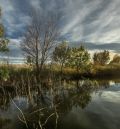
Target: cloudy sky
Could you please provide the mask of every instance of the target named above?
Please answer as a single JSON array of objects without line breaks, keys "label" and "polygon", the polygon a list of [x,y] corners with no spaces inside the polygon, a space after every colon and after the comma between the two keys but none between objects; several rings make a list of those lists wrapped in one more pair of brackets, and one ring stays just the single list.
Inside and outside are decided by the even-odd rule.
[{"label": "cloudy sky", "polygon": [[14,45],[16,42],[15,48],[17,49],[16,45],[17,46],[19,46],[19,42],[23,36],[23,34],[25,31],[26,26],[29,24],[30,18],[29,14],[31,7],[34,7],[40,10],[40,11],[43,15],[48,11],[53,10],[57,10],[55,9],[62,11],[63,15],[62,20],[61,35],[65,37],[65,39],[70,41],[73,42],[81,42],[79,41],[89,42],[97,44],[116,43],[120,43],[120,0],[0,0],[0,5],[2,8],[2,21],[6,29],[6,35],[10,40],[11,38],[12,45],[12,49],[14,49]]}]

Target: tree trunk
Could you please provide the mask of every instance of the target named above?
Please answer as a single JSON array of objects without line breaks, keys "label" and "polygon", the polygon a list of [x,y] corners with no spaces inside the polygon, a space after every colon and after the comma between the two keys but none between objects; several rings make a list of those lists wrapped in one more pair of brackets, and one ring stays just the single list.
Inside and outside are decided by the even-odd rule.
[{"label": "tree trunk", "polygon": [[40,63],[36,62],[36,72],[35,70],[36,74],[36,81],[39,82],[39,64]]},{"label": "tree trunk", "polygon": [[61,69],[60,74],[62,79],[63,71],[63,62],[61,65]]},{"label": "tree trunk", "polygon": [[38,46],[37,37],[36,40],[36,79],[38,83],[39,81],[39,57]]},{"label": "tree trunk", "polygon": [[76,71],[77,69],[77,74],[79,74],[79,66],[77,66]]}]

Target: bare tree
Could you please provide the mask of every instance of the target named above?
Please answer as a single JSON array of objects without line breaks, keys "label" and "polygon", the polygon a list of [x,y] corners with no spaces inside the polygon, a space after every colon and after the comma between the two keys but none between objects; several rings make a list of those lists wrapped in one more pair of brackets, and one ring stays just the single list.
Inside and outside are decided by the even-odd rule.
[{"label": "bare tree", "polygon": [[52,12],[44,16],[41,16],[40,13],[41,12],[33,11],[31,18],[31,22],[27,29],[27,31],[21,44],[22,49],[24,52],[26,57],[32,58],[31,59],[33,64],[36,68],[37,72],[41,73],[42,70],[44,65],[48,58],[50,54],[52,49],[56,42],[58,38],[60,33],[59,32],[59,18],[58,14]]}]

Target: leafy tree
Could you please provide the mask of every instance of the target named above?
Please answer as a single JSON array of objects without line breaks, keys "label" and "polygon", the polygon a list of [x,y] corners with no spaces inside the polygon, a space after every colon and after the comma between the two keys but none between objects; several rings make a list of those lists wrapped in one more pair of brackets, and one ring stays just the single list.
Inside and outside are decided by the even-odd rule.
[{"label": "leafy tree", "polygon": [[115,54],[111,62],[109,63],[111,64],[115,64],[113,63],[118,64],[120,64],[120,55],[116,54],[116,56]]},{"label": "leafy tree", "polygon": [[94,63],[94,64],[99,65],[105,65],[109,62],[110,58],[109,51],[105,50],[102,52],[94,53],[93,59]]},{"label": "leafy tree", "polygon": [[4,66],[0,68],[0,79],[5,80],[3,81],[7,81],[7,80],[9,77],[9,71],[7,67]]},{"label": "leafy tree", "polygon": [[33,58],[32,60],[31,56],[27,56],[26,59],[27,62],[26,63],[31,66],[32,66],[33,62]]},{"label": "leafy tree", "polygon": [[[5,36],[5,32],[4,27],[1,23],[0,25],[0,52],[8,52],[9,50],[7,46],[8,46],[8,44],[9,40],[5,39],[4,34]],[[3,68],[0,69],[0,79],[3,79],[5,82],[9,77],[9,73],[8,69],[3,67]],[[0,10],[0,21],[1,19],[1,8]]]},{"label": "leafy tree", "polygon": [[[8,44],[9,40],[5,39],[4,35],[5,35],[4,27],[1,23],[0,26],[0,52],[5,52],[9,50],[7,46],[8,46]],[[0,20],[1,18],[1,8],[0,10]]]},{"label": "leafy tree", "polygon": [[2,24],[0,24],[0,37],[3,37],[4,33],[4,28]]},{"label": "leafy tree", "polygon": [[61,75],[62,73],[63,67],[64,67],[67,60],[69,51],[70,49],[67,44],[66,42],[63,42],[57,46],[53,52],[53,53],[52,57],[53,61],[57,62],[60,66],[61,70]]},{"label": "leafy tree", "polygon": [[81,45],[79,48],[71,48],[71,50],[69,56],[68,65],[71,67],[75,68],[78,73],[79,71],[84,69],[85,67],[89,65],[90,61],[90,55],[86,49],[85,50],[84,46]]}]

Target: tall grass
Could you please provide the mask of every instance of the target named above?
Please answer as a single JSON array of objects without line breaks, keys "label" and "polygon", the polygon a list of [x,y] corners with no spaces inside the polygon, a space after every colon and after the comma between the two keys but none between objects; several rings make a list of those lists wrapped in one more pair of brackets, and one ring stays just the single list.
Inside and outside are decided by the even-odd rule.
[{"label": "tall grass", "polygon": [[[15,86],[17,85],[28,86],[30,85],[34,87],[36,84],[37,86],[36,74],[36,70],[29,66],[24,65],[19,66],[13,65],[3,65],[1,66],[0,67],[0,80],[1,86],[3,85],[8,86],[6,85],[11,85]],[[86,71],[82,71],[76,72],[76,70],[72,68],[67,67],[63,69],[62,78],[62,79],[71,80],[85,78],[100,78],[119,77],[120,75],[120,65],[118,64],[108,64],[110,65],[102,66],[97,66],[92,65],[91,69]],[[39,78],[41,83],[44,85],[47,85],[52,82],[57,81],[58,81],[61,76],[60,66],[56,65],[54,65],[51,67],[48,65],[46,65]]]},{"label": "tall grass", "polygon": [[119,79],[120,75],[120,64],[109,64],[105,66],[95,66],[94,68],[95,70],[94,77],[105,78],[112,78],[116,77],[114,78],[118,77]]}]

